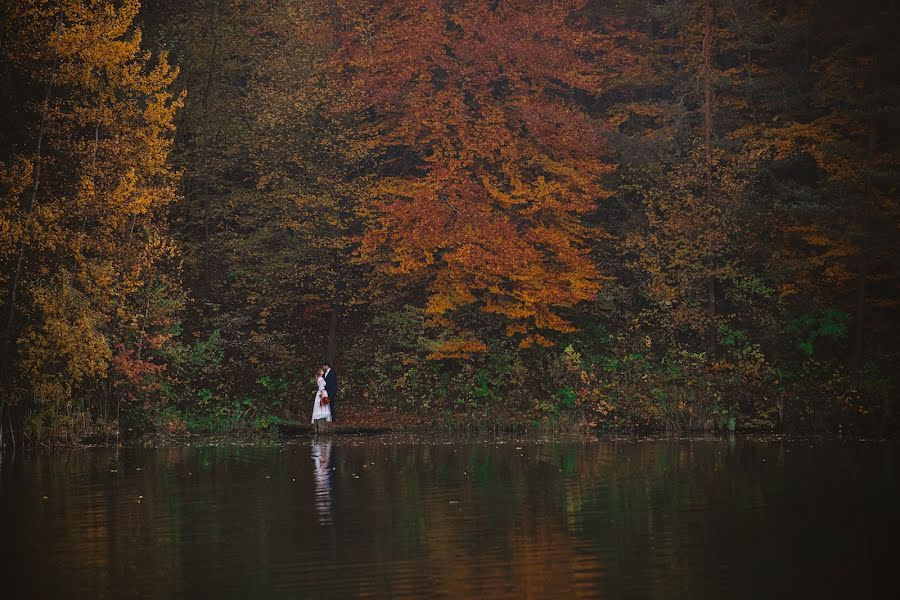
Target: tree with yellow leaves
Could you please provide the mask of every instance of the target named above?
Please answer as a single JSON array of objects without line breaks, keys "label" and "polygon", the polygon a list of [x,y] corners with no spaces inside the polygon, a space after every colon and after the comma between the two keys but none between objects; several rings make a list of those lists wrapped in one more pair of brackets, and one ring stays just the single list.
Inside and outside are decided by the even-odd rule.
[{"label": "tree with yellow leaves", "polygon": [[23,126],[2,169],[6,184],[0,209],[0,225],[15,242],[4,247],[0,261],[6,293],[3,298],[3,394],[6,405],[29,415],[35,431],[46,425],[71,431],[84,410],[98,409],[110,416],[111,387],[117,380],[109,365],[116,355],[139,355],[159,339],[152,331],[155,287],[172,285],[158,270],[160,262],[174,257],[174,247],[165,234],[163,208],[175,199],[176,174],[168,163],[174,115],[182,100],[170,90],[178,71],[170,67],[164,54],[155,60],[141,48],[141,30],[133,24],[140,6],[137,0],[121,2],[28,0],[4,5],[6,32],[2,60],[14,76],[14,119]]}]

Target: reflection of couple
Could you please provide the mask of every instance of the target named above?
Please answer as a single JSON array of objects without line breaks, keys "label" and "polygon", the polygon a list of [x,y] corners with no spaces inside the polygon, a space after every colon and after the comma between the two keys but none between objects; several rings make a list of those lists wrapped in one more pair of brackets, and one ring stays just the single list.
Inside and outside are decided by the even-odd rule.
[{"label": "reflection of couple", "polygon": [[317,372],[317,382],[318,390],[315,396],[311,423],[315,424],[318,432],[318,421],[323,420],[327,422],[332,422],[336,420],[335,405],[337,393],[336,373],[331,369],[330,364],[326,362]]},{"label": "reflection of couple", "polygon": [[332,470],[330,465],[331,459],[331,443],[321,444],[314,442],[311,449],[311,457],[315,465],[315,505],[319,518],[319,522],[324,525],[330,523],[331,519],[331,476]]}]

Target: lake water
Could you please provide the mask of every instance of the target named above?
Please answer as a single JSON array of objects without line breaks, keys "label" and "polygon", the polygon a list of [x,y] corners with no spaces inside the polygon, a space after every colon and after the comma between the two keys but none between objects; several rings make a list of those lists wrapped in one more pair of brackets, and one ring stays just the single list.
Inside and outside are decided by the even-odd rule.
[{"label": "lake water", "polygon": [[473,598],[876,597],[896,587],[898,524],[897,446],[891,443],[758,439],[716,439],[577,442],[529,441],[442,442],[412,438],[344,438],[304,440],[266,447],[173,447],[158,449],[92,449],[0,454],[0,598]]}]

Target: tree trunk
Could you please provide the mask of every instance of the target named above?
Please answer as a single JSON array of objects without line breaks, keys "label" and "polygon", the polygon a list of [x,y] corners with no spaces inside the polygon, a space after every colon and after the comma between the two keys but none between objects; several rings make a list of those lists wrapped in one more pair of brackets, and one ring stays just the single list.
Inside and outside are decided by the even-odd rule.
[{"label": "tree trunk", "polygon": [[213,38],[210,53],[208,70],[203,95],[202,105],[203,109],[201,131],[203,143],[202,153],[203,191],[202,209],[203,229],[203,250],[202,254],[203,270],[202,280],[207,294],[210,294],[211,279],[210,272],[210,186],[211,173],[210,156],[209,108],[211,92],[214,80],[219,42],[219,32],[218,28],[219,16],[219,3],[215,2],[213,11],[210,16],[210,22],[211,34]]},{"label": "tree trunk", "polygon": [[704,128],[703,132],[706,151],[705,177],[707,200],[711,200],[712,170],[713,105],[712,75],[713,71],[712,58],[713,30],[715,15],[715,7],[710,3],[706,5],[704,24],[704,32],[702,50],[702,69],[704,104],[703,108]]},{"label": "tree trunk", "polygon": [[[702,48],[703,111],[703,133],[705,149],[704,181],[705,189],[704,193],[706,206],[711,208],[713,204],[713,101],[714,103],[712,84],[713,67],[712,59],[713,30],[715,18],[715,6],[709,1],[704,10],[704,30]],[[706,294],[707,312],[711,322],[709,345],[711,351],[714,347],[716,334],[715,329],[712,325],[716,309],[716,284],[714,276],[710,274],[706,282]]]},{"label": "tree trunk", "polygon": [[342,15],[340,9],[337,4],[336,0],[328,0],[328,5],[332,21],[332,24],[336,32],[341,33],[344,29],[344,25]]},{"label": "tree trunk", "polygon": [[[8,298],[8,312],[3,344],[2,363],[2,371],[5,376],[10,366],[10,352],[14,334],[16,305],[25,257],[25,234],[17,243],[17,254],[16,267],[10,283]],[[34,181],[25,217],[25,225],[23,229],[27,234],[37,200],[37,196],[41,181],[41,173],[43,141],[45,135],[51,95],[58,63],[58,56],[53,61],[52,72],[45,91],[40,123],[36,145],[34,175]]]},{"label": "tree trunk", "polygon": [[329,323],[326,359],[329,364],[334,364],[337,354],[337,327],[340,308],[340,303],[336,300],[332,305]]},{"label": "tree trunk", "polygon": [[860,226],[857,277],[856,286],[855,327],[851,367],[857,378],[858,385],[863,361],[866,297],[866,280],[868,272],[868,241],[873,190],[872,181],[874,155],[876,136],[874,120],[870,120],[868,131],[868,137],[864,189],[864,196],[859,209],[859,220]]},{"label": "tree trunk", "polygon": [[[98,119],[94,129],[94,141],[92,154],[91,171],[91,178],[92,186],[96,186],[96,178],[97,174],[96,167],[99,144],[99,136],[100,122]],[[79,234],[83,234],[87,228],[88,209],[86,208],[82,216],[82,217],[79,229]]]},{"label": "tree trunk", "polygon": [[[334,296],[332,304],[329,322],[326,355],[326,359],[329,364],[334,365],[338,349],[337,333],[339,314],[341,309],[342,279],[340,253],[335,249],[333,256],[333,270],[335,277]],[[333,28],[336,35],[333,41],[335,50],[340,46],[339,34],[344,31],[344,24],[341,12],[336,0],[328,0],[327,4],[329,9]],[[343,211],[339,210],[339,218],[343,221]],[[333,143],[337,144],[336,136],[332,136]],[[339,222],[338,230],[342,229]]]},{"label": "tree trunk", "polygon": [[[12,66],[10,60],[2,60],[2,74],[0,74],[0,105],[4,110],[8,110],[7,100],[12,97],[11,90]],[[7,44],[7,38],[8,16],[3,8],[0,8],[0,60],[5,54],[5,48]]]}]

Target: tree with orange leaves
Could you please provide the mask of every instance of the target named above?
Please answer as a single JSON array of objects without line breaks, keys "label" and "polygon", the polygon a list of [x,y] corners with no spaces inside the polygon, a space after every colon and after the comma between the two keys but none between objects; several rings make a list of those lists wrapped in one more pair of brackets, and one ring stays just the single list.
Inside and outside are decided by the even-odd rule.
[{"label": "tree with orange leaves", "polygon": [[378,122],[383,176],[370,190],[369,225],[362,238],[361,255],[381,273],[427,284],[425,307],[430,323],[446,332],[432,346],[431,358],[461,358],[487,349],[465,314],[473,309],[498,318],[508,336],[515,336],[520,346],[551,345],[554,333],[573,331],[564,311],[597,295],[603,277],[588,252],[586,240],[603,233],[586,225],[584,219],[608,193],[600,179],[615,168],[602,158],[606,153],[602,128],[584,107],[587,99],[608,87],[634,63],[630,55],[615,48],[611,38],[579,25],[580,2],[461,2],[449,4],[422,0],[414,2],[388,2],[343,8],[345,29],[339,67],[363,93]]}]

